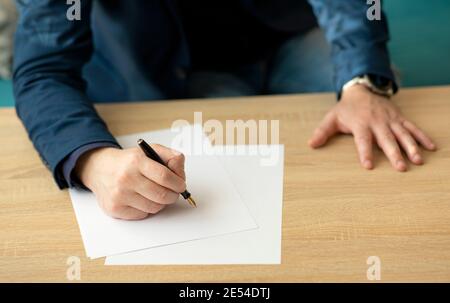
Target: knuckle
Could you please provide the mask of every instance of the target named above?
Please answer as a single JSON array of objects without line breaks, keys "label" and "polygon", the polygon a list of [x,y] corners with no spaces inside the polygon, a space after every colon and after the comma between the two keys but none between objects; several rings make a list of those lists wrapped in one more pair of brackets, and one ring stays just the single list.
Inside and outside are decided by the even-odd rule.
[{"label": "knuckle", "polygon": [[389,114],[391,120],[399,122],[400,120],[401,122],[403,118],[402,117],[400,113],[396,110],[392,111],[390,111]]},{"label": "knuckle", "polygon": [[397,117],[397,119],[396,119],[399,124],[402,125],[403,125],[406,120],[405,117],[399,114]]},{"label": "knuckle", "polygon": [[409,137],[410,135],[406,130],[402,129],[400,130],[399,131],[399,135],[403,137]]},{"label": "knuckle", "polygon": [[155,194],[157,202],[166,202],[169,194],[169,191],[163,188],[159,188],[161,189],[156,190]]},{"label": "knuckle", "polygon": [[353,127],[356,129],[366,129],[370,123],[370,118],[368,117],[364,118],[364,117],[359,118],[361,119],[356,119],[353,123]]},{"label": "knuckle", "polygon": [[331,110],[326,113],[322,121],[323,122],[330,121],[336,118],[337,116],[337,112],[335,108],[332,108]]},{"label": "knuckle", "polygon": [[395,149],[394,149],[388,153],[389,157],[396,160],[401,160],[402,158],[402,157],[399,151]]},{"label": "knuckle", "polygon": [[120,198],[112,198],[110,202],[106,206],[107,211],[108,211],[113,214],[115,214],[119,212],[121,208],[121,203],[119,199]]},{"label": "knuckle", "polygon": [[387,130],[382,131],[381,135],[382,137],[383,138],[388,141],[389,144],[393,144],[394,141],[395,143],[395,138],[391,131],[390,131],[386,129]]},{"label": "knuckle", "polygon": [[158,204],[156,208],[156,212],[154,213],[157,213],[161,211],[165,208],[165,205]]},{"label": "knuckle", "polygon": [[129,164],[133,166],[136,166],[140,164],[141,156],[141,152],[136,148],[130,152],[129,159]]},{"label": "knuckle", "polygon": [[163,168],[161,168],[160,170],[159,168],[158,175],[159,181],[164,184],[166,184],[169,180],[169,173],[167,169]]},{"label": "knuckle", "polygon": [[387,129],[389,126],[389,120],[385,117],[378,117],[373,120],[373,124],[386,127]]},{"label": "knuckle", "polygon": [[178,189],[178,192],[182,193],[183,192],[186,190],[186,186],[187,187],[185,182],[181,182],[181,183]]},{"label": "knuckle", "polygon": [[184,161],[185,159],[185,155],[183,153],[179,153],[177,157],[181,160]]},{"label": "knuckle", "polygon": [[114,203],[110,205],[110,209],[111,213],[116,214],[114,213],[118,213],[121,208],[119,204],[116,204]]},{"label": "knuckle", "polygon": [[177,155],[169,160],[168,165],[170,169],[177,171],[181,169],[184,169],[184,165],[185,161],[184,155]]},{"label": "knuckle", "polygon": [[179,198],[179,194],[175,193],[172,193],[170,196],[170,197],[167,204],[171,204],[175,203],[178,199]]},{"label": "knuckle", "polygon": [[154,149],[167,149],[166,147],[160,144],[156,143],[151,143],[150,146]]},{"label": "knuckle", "polygon": [[128,183],[130,179],[130,176],[126,170],[118,172],[116,179],[116,183],[117,182],[119,186],[115,187],[117,188],[120,188],[121,186],[119,185],[129,184]]},{"label": "knuckle", "polygon": [[374,121],[382,118],[383,115],[381,114],[379,110],[371,108],[365,113],[365,117],[367,120],[371,120]]},{"label": "knuckle", "polygon": [[148,215],[148,213],[142,212],[138,212],[140,213],[133,214],[128,217],[127,220],[132,220],[132,221],[136,220],[140,220],[145,219]]},{"label": "knuckle", "polygon": [[384,124],[386,123],[388,119],[386,113],[378,111],[375,111],[371,113],[370,118],[368,117],[367,119],[372,122],[370,123],[379,124]]},{"label": "knuckle", "polygon": [[181,153],[179,154],[176,156],[175,156],[177,160],[177,162],[181,164],[182,165],[184,165],[185,159],[185,155]]},{"label": "knuckle", "polygon": [[415,123],[411,122],[409,122],[411,128],[419,132],[423,132],[422,131]]},{"label": "knuckle", "polygon": [[412,123],[409,121],[405,119],[405,121],[404,119],[401,123],[401,125],[404,127],[409,130],[410,130],[415,128],[413,123]]},{"label": "knuckle", "polygon": [[326,133],[326,130],[324,126],[323,125],[316,128],[316,134],[322,135]]},{"label": "knuckle", "polygon": [[155,214],[161,211],[164,207],[164,205],[154,203],[150,205],[149,206],[148,213]]},{"label": "knuckle", "polygon": [[123,187],[119,186],[115,186],[112,190],[111,188],[111,197],[112,201],[116,202],[122,199],[124,192],[124,191]]},{"label": "knuckle", "polygon": [[144,219],[148,217],[148,214],[143,212],[141,215],[140,213],[140,216],[136,219],[140,220]]},{"label": "knuckle", "polygon": [[356,141],[363,142],[367,142],[371,140],[371,135],[370,135],[366,133],[367,134],[358,134],[354,137],[358,140]]},{"label": "knuckle", "polygon": [[412,154],[418,154],[419,152],[419,150],[417,146],[416,145],[412,145],[409,149],[409,153]]}]

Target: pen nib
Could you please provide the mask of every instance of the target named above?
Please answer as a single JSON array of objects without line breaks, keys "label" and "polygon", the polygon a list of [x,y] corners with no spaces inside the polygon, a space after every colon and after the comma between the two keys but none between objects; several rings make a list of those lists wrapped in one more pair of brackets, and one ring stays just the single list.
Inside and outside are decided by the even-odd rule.
[{"label": "pen nib", "polygon": [[188,201],[191,206],[196,207],[197,207],[195,200],[191,197],[187,198]]}]

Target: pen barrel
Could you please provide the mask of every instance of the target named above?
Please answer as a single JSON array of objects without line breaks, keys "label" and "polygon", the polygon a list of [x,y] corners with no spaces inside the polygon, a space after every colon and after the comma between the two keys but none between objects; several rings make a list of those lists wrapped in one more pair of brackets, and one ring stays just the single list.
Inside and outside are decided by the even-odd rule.
[{"label": "pen barrel", "polygon": [[146,156],[151,159],[161,164],[162,165],[167,167],[167,166],[163,160],[161,158],[150,146],[149,144],[142,139],[139,139],[137,143],[138,143],[138,146],[140,146]]}]

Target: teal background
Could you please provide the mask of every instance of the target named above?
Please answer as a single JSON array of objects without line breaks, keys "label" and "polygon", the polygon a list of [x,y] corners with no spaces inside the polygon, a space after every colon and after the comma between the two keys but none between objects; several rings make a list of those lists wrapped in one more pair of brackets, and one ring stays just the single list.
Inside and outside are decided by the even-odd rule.
[{"label": "teal background", "polygon": [[450,84],[450,0],[384,0],[383,7],[388,17],[390,27],[391,41],[389,46],[393,63],[400,72],[400,81],[402,86],[415,86],[438,85]]},{"label": "teal background", "polygon": [[[393,62],[400,74],[401,87],[450,84],[450,0],[386,0],[382,3],[387,14],[390,26],[391,40],[389,46]],[[14,106],[11,81],[0,80],[0,106]]]},{"label": "teal background", "polygon": [[1,80],[0,81],[0,107],[11,106],[13,106],[14,102],[12,90],[12,85],[11,81]]}]

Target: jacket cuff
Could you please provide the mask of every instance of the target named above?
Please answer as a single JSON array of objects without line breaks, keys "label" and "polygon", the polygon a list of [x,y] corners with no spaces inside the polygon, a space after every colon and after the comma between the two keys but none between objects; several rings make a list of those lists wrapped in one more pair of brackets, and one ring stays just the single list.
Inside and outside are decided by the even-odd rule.
[{"label": "jacket cuff", "polygon": [[60,166],[62,170],[62,175],[66,184],[70,187],[86,188],[82,183],[73,173],[75,167],[79,158],[84,154],[89,151],[99,148],[104,147],[109,147],[120,148],[120,146],[114,143],[108,142],[93,142],[95,143],[90,143],[82,146],[77,149],[70,154],[65,160],[63,160]]},{"label": "jacket cuff", "polygon": [[[75,152],[79,151],[79,149],[91,144],[101,143],[108,144],[112,146],[121,147],[111,135],[111,139],[101,138],[94,138],[88,141],[82,142],[73,148],[62,150],[60,152],[56,157],[50,159],[53,160],[49,163],[41,156],[45,165],[49,168],[52,173],[54,179],[59,188],[62,189],[66,188],[70,186],[76,186],[69,183],[71,180],[66,179],[64,171],[64,165],[66,161],[72,156],[76,156]],[[72,169],[75,167],[76,161],[74,161]],[[82,153],[79,154],[76,160],[80,157]],[[86,152],[87,150],[83,151]]]},{"label": "jacket cuff", "polygon": [[335,69],[335,87],[338,99],[340,98],[343,86],[352,79],[358,76],[369,74],[385,78],[391,80],[393,84],[394,93],[398,92],[398,85],[393,72],[390,66],[390,59],[385,43],[381,43],[372,45],[356,49],[339,51],[334,54],[333,58]]}]

